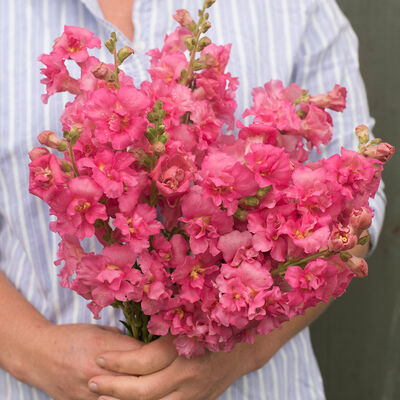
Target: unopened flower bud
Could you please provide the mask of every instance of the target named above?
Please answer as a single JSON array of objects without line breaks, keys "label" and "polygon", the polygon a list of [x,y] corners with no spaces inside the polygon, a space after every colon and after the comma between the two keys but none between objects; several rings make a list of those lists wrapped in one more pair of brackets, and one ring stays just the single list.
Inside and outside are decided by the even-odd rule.
[{"label": "unopened flower bud", "polygon": [[217,62],[216,57],[209,53],[203,53],[196,62],[198,62],[201,66],[200,70],[201,69],[206,69],[211,68],[217,64]]},{"label": "unopened flower bud", "polygon": [[254,207],[259,205],[260,201],[258,197],[254,196],[249,196],[244,198],[243,198],[238,202],[242,205],[245,205],[249,207]]},{"label": "unopened flower bud", "polygon": [[368,275],[368,265],[364,259],[362,258],[353,256],[346,262],[349,267],[354,274],[359,278],[360,278],[364,277]]},{"label": "unopened flower bud", "polygon": [[108,49],[110,53],[113,53],[115,48],[115,42],[112,40],[107,40],[105,43],[106,48]]},{"label": "unopened flower bud", "polygon": [[256,196],[260,198],[266,196],[266,194],[268,194],[272,189],[272,185],[269,185],[269,186],[261,188],[258,189]]},{"label": "unopened flower bud", "polygon": [[152,161],[152,157],[145,152],[141,147],[137,147],[133,148],[130,148],[129,151],[133,156],[139,164],[145,167],[149,167],[150,166]]},{"label": "unopened flower bud", "polygon": [[107,81],[113,81],[114,79],[114,73],[102,62],[100,62],[91,69],[92,74],[98,79],[104,80]]},{"label": "unopened flower bud", "polygon": [[209,8],[214,4],[216,0],[205,0],[204,5],[205,8]]},{"label": "unopened flower bud", "polygon": [[70,142],[72,146],[75,145],[78,140],[84,129],[82,124],[78,123],[72,126],[70,131],[69,133],[69,137],[68,141]]},{"label": "unopened flower bud", "polygon": [[248,220],[247,219],[248,211],[238,208],[234,214],[233,216],[240,221],[244,222]]},{"label": "unopened flower bud", "polygon": [[196,26],[196,25],[190,14],[187,10],[181,9],[179,9],[173,17],[180,25],[190,30],[191,31],[193,31]]},{"label": "unopened flower bud", "polygon": [[61,170],[66,173],[70,173],[73,172],[73,167],[71,163],[67,161],[62,161],[61,166]]},{"label": "unopened flower bud", "polygon": [[189,36],[185,38],[184,42],[185,46],[188,51],[192,51],[195,45],[195,39],[191,36]]},{"label": "unopened flower bud", "polygon": [[148,139],[151,144],[154,143],[155,139],[156,139],[157,133],[155,128],[151,126],[148,126],[145,133],[146,138]]},{"label": "unopened flower bud", "polygon": [[362,209],[354,209],[350,217],[350,224],[353,228],[361,233],[363,231],[369,228],[371,224],[372,220],[372,213],[368,208],[364,207],[360,208]]},{"label": "unopened flower bud", "polygon": [[158,133],[162,133],[164,132],[166,127],[165,126],[164,124],[159,124],[157,128]]},{"label": "unopened flower bud", "polygon": [[165,144],[169,138],[169,134],[166,132],[163,133],[163,134],[159,136],[158,140],[162,143]]},{"label": "unopened flower bud", "polygon": [[165,145],[161,142],[158,141],[158,142],[153,143],[152,148],[153,152],[158,155],[160,155],[164,153],[165,151]]},{"label": "unopened flower bud", "polygon": [[130,47],[129,46],[125,46],[119,50],[117,54],[117,58],[118,58],[120,64],[122,64],[130,55],[134,54],[134,50]]},{"label": "unopened flower bud", "polygon": [[211,23],[209,21],[205,21],[207,22],[204,22],[201,29],[202,33],[206,33],[211,27]]},{"label": "unopened flower bud", "polygon": [[38,135],[38,141],[42,144],[49,147],[60,151],[64,151],[67,149],[67,145],[63,140],[59,139],[55,133],[51,131],[47,130],[45,130]]},{"label": "unopened flower bud", "polygon": [[155,117],[154,113],[150,112],[147,114],[147,118],[150,123],[154,123],[156,120],[156,115]]},{"label": "unopened flower bud", "polygon": [[211,41],[212,40],[207,37],[203,37],[198,43],[198,51],[201,51],[206,47],[212,43]]},{"label": "unopened flower bud", "polygon": [[360,125],[356,127],[355,132],[356,136],[358,137],[359,141],[360,144],[364,144],[368,143],[369,139],[369,130],[367,126],[365,125]]},{"label": "unopened flower bud", "polygon": [[367,157],[376,159],[383,162],[387,162],[392,156],[394,154],[395,148],[389,144],[384,142],[383,142],[376,145],[370,145],[366,146],[364,150],[363,155]]},{"label": "unopened flower bud", "polygon": [[163,107],[162,101],[158,99],[155,103],[155,105],[153,107],[153,111],[156,112],[162,110],[162,105]]},{"label": "unopened flower bud", "polygon": [[49,150],[43,147],[35,147],[28,153],[30,158],[32,162],[33,161],[43,156],[50,154]]}]

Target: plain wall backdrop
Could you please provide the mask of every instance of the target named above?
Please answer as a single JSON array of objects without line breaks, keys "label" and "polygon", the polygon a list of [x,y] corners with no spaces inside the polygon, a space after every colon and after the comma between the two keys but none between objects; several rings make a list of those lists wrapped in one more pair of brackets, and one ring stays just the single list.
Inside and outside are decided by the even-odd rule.
[{"label": "plain wall backdrop", "polygon": [[386,186],[385,190],[388,200],[384,226],[376,252],[368,259],[369,267],[369,277],[359,280],[353,280],[346,294],[335,302],[330,308],[311,328],[314,347],[324,379],[326,392],[328,400],[400,400],[400,201],[400,138],[400,0],[337,0],[358,35],[360,47],[360,65],[362,74],[366,84],[371,114],[376,120],[374,135],[396,146],[397,152],[387,165],[383,177]]}]

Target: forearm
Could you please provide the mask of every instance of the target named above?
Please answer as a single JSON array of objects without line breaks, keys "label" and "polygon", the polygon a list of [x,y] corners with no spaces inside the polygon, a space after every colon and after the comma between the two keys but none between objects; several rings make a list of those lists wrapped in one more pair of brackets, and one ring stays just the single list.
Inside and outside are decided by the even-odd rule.
[{"label": "forearm", "polygon": [[41,328],[50,324],[23,296],[9,281],[0,271],[0,367],[7,370],[18,379],[25,380],[24,365],[31,365],[31,357],[34,357],[34,350],[35,344],[40,336]]}]

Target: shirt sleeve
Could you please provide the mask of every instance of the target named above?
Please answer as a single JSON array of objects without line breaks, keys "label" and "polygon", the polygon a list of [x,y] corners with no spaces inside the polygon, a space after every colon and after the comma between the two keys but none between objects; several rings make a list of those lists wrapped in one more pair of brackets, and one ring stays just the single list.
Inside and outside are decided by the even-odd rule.
[{"label": "shirt sleeve", "polygon": [[[327,146],[322,149],[322,156],[327,157],[339,152],[342,147],[357,150],[358,140],[354,133],[355,127],[361,124],[367,125],[371,132],[375,122],[370,115],[365,87],[359,68],[358,45],[358,39],[348,20],[340,9],[335,0],[314,0],[307,9],[307,16],[302,40],[296,59],[292,77],[294,82],[307,89],[313,94],[325,92],[332,89],[336,83],[347,88],[347,107],[343,113],[332,112],[334,127],[333,139]],[[369,232],[371,236],[371,254],[376,247],[384,218],[386,200],[383,182],[374,198],[370,200],[370,205],[373,209],[375,214]],[[318,156],[314,151],[310,157],[315,160]]]}]

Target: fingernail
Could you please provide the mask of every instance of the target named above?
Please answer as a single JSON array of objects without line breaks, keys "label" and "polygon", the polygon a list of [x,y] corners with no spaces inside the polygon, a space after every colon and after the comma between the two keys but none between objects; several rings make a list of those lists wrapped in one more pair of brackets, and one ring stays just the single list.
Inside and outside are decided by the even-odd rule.
[{"label": "fingernail", "polygon": [[89,389],[93,392],[97,392],[95,393],[99,392],[99,389],[97,384],[93,382],[90,382],[88,386],[89,386]]},{"label": "fingernail", "polygon": [[103,367],[105,366],[105,360],[102,358],[98,358],[97,360],[96,358],[96,363],[98,366]]}]

